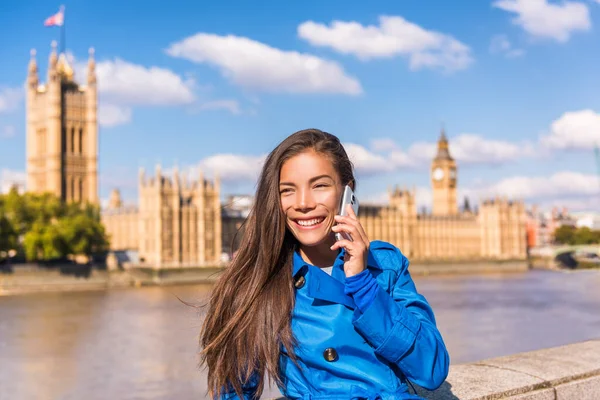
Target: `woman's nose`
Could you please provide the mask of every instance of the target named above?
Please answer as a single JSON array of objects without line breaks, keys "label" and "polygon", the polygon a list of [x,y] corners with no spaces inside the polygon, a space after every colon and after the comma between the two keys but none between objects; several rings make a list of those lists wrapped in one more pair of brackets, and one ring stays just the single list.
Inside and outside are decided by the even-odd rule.
[{"label": "woman's nose", "polygon": [[314,203],[314,199],[310,191],[306,190],[299,190],[298,192],[296,204],[298,209],[309,209],[314,208],[315,204]]}]

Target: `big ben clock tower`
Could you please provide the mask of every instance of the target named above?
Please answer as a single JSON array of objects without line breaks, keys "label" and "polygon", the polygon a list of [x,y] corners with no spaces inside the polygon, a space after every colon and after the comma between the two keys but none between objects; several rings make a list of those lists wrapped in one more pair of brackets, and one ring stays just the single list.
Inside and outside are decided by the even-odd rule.
[{"label": "big ben clock tower", "polygon": [[458,214],[458,209],[456,197],[456,183],[457,179],[456,172],[456,164],[454,160],[450,155],[448,145],[448,141],[445,134],[444,129],[442,129],[438,143],[436,157],[433,159],[431,167],[431,174],[433,193],[433,215],[443,216],[450,215],[454,215]]}]

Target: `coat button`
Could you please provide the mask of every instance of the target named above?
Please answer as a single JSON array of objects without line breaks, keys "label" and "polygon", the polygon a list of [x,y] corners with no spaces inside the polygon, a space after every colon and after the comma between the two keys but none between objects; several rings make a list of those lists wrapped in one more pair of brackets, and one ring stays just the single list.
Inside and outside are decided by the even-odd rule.
[{"label": "coat button", "polygon": [[337,360],[338,359],[338,355],[336,350],[334,349],[336,348],[326,348],[323,354],[325,360],[329,362],[332,362]]},{"label": "coat button", "polygon": [[295,280],[294,284],[297,289],[299,289],[303,287],[305,285],[306,281],[305,277],[301,275],[296,279]]}]

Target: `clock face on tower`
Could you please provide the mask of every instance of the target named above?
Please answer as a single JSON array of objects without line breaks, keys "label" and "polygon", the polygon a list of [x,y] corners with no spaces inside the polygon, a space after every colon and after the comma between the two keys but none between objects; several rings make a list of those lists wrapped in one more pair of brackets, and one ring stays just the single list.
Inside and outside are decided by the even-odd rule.
[{"label": "clock face on tower", "polygon": [[444,172],[442,168],[438,167],[434,169],[432,177],[433,176],[434,181],[439,181],[443,179],[444,175]]}]

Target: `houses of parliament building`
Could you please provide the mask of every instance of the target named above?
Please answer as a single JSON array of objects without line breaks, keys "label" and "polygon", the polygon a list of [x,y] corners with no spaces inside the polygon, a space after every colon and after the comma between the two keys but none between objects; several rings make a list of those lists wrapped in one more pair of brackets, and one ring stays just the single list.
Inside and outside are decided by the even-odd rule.
[{"label": "houses of parliament building", "polygon": [[[486,259],[526,259],[525,207],[523,203],[497,198],[483,201],[476,210],[458,209],[457,194],[458,168],[443,130],[437,143],[437,153],[431,163],[430,175],[433,192],[432,213],[418,213],[413,190],[390,189],[388,205],[361,204],[359,218],[369,238],[391,242],[412,260],[435,261]],[[168,176],[157,166],[153,177],[141,170],[138,179],[138,201],[136,206],[124,206],[117,189],[113,190],[107,206],[102,211],[102,220],[110,239],[111,249],[137,253],[137,263],[157,268],[216,265],[222,262],[224,253],[235,251],[231,244],[247,213],[232,213],[222,206],[219,179],[207,180],[201,174],[189,180],[176,171]],[[29,64],[26,89],[27,191],[54,193],[66,201],[99,203],[98,190],[98,150],[97,87],[94,56],[91,49],[88,62],[86,84],[81,86],[76,81],[73,70],[63,54],[58,55],[54,43],[48,65],[47,84],[40,84],[34,51]]]}]

